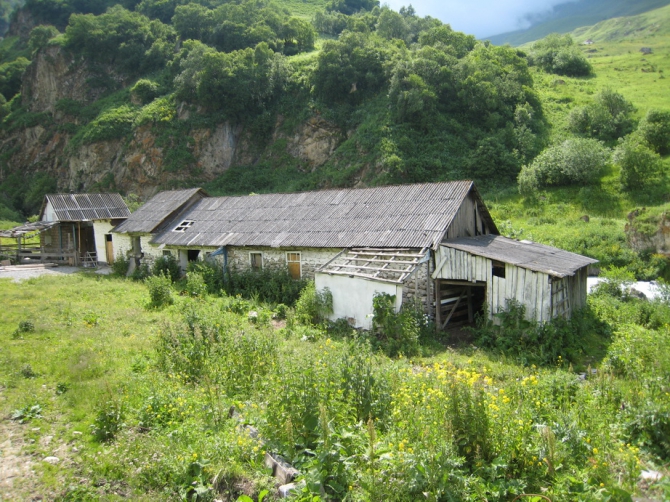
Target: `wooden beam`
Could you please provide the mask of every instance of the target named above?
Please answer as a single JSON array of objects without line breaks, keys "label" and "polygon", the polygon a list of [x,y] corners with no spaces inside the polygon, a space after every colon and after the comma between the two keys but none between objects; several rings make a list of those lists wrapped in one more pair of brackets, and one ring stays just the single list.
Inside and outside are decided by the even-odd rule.
[{"label": "wooden beam", "polygon": [[348,271],[326,271],[328,272],[323,272],[331,275],[354,276],[377,281],[381,282],[385,282],[395,284],[401,284],[401,282],[388,279],[378,278],[370,275],[364,274]]},{"label": "wooden beam", "polygon": [[435,303],[435,311],[436,331],[440,331],[442,329],[441,322],[441,302],[440,279],[434,279]]},{"label": "wooden beam", "polygon": [[465,288],[463,291],[456,302],[449,315],[444,322],[443,326],[442,324],[442,329],[444,329],[447,325],[449,321],[458,307],[460,303],[460,302],[464,295],[466,291]]}]

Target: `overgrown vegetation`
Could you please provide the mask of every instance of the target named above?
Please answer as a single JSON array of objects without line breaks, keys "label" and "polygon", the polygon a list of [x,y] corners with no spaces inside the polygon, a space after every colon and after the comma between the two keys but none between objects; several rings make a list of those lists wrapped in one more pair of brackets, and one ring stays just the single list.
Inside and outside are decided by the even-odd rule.
[{"label": "overgrown vegetation", "polygon": [[[60,278],[46,277],[15,284],[0,280],[6,311],[0,322],[2,344],[0,378],[5,392],[1,412],[14,415],[22,433],[36,439],[32,454],[50,456],[51,444],[38,440],[42,434],[69,441],[77,450],[62,450],[59,471],[38,471],[35,479],[50,498],[69,497],[75,484],[80,497],[106,498],[123,486],[125,495],[138,500],[197,498],[202,500],[245,495],[253,499],[274,485],[262,461],[265,451],[283,454],[299,471],[306,484],[295,500],[313,500],[314,496],[356,500],[412,500],[424,497],[463,500],[508,500],[520,494],[542,492],[551,499],[604,500],[631,495],[662,499],[670,495],[667,484],[638,481],[641,469],[662,470],[669,457],[667,392],[670,384],[669,306],[662,301],[648,302],[624,293],[631,275],[615,271],[607,285],[589,299],[589,311],[569,323],[533,327],[523,322],[519,307],[512,305],[499,326],[485,325],[476,333],[497,347],[490,352],[470,347],[442,350],[428,358],[387,357],[360,333],[342,330],[336,337],[310,315],[319,302],[308,288],[297,306],[309,315],[288,314],[293,323],[273,326],[262,317],[275,308],[255,298],[203,295],[174,296],[175,303],[160,310],[142,308],[150,294],[144,283],[84,274]],[[394,312],[392,297],[377,296],[375,336],[388,341],[413,317]],[[12,339],[11,332],[25,318],[35,319],[30,340]],[[50,298],[52,308],[43,311],[32,300],[36,290]],[[415,346],[414,327],[396,339]],[[17,495],[32,487],[17,483]],[[112,294],[116,302],[102,302]]]}]

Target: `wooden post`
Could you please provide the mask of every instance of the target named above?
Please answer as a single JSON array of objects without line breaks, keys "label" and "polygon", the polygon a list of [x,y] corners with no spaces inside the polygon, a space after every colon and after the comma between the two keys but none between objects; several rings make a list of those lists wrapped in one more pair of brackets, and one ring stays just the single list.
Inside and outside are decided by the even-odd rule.
[{"label": "wooden post", "polygon": [[468,319],[469,323],[473,323],[474,319],[473,312],[472,291],[472,289],[469,285],[467,288],[468,314]]},{"label": "wooden post", "polygon": [[[437,332],[441,331],[441,295],[439,279],[435,279],[434,283],[435,297],[435,316],[436,330]],[[427,282],[430,283],[430,281]]]}]

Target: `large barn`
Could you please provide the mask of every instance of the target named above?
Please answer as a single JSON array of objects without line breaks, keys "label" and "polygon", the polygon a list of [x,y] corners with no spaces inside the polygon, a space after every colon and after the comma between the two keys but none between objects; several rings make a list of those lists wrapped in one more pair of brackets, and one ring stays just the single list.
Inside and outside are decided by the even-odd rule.
[{"label": "large barn", "polygon": [[[352,325],[368,329],[371,325],[372,299],[377,292],[396,295],[397,308],[409,301],[420,301],[427,314],[435,317],[441,327],[471,321],[475,313],[486,305],[490,314],[503,307],[508,285],[512,297],[528,302],[527,317],[543,321],[558,315],[566,315],[584,305],[586,293],[586,267],[596,260],[548,247],[502,238],[472,181],[458,181],[357,189],[339,189],[300,193],[254,195],[239,197],[210,197],[200,189],[160,192],[113,231],[134,237],[136,256],[147,260],[167,253],[175,254],[184,269],[189,261],[220,256],[224,267],[238,269],[286,268],[294,277],[314,279],[318,289],[329,288],[333,296],[334,318],[347,318]],[[532,291],[544,296],[548,284],[555,284],[568,276],[570,285],[560,294],[552,287],[547,294],[549,309],[538,307]],[[499,251],[480,255],[482,248],[504,248],[512,243],[523,248],[527,259],[519,262],[513,252]],[[544,260],[549,252],[557,270],[539,269],[532,264]],[[568,312],[556,305],[563,299],[568,294]],[[514,278],[501,287],[500,273]]]}]

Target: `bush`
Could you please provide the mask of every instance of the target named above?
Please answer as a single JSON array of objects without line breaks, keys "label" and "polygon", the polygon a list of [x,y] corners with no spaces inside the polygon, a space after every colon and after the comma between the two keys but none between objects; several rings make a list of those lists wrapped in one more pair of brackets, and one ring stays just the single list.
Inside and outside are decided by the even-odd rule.
[{"label": "bush", "polygon": [[[289,306],[295,305],[303,289],[309,281],[303,280],[296,280],[291,277],[286,269],[273,269],[267,268],[260,271],[244,270],[238,271],[231,268],[226,274],[223,289],[230,296],[240,295],[246,298],[256,297],[259,301],[273,303],[282,303]],[[216,273],[221,276],[220,270]]]},{"label": "bush", "polygon": [[29,36],[28,45],[32,52],[34,53],[45,47],[51,39],[60,34],[56,27],[48,25],[39,25],[32,29]]},{"label": "bush", "polygon": [[591,74],[592,68],[590,64],[575,45],[571,35],[564,35],[552,34],[537,42],[531,47],[529,55],[529,61],[531,65],[537,66],[550,73],[575,77],[580,76],[586,76]]},{"label": "bush", "polygon": [[202,298],[206,296],[207,292],[207,286],[203,278],[202,274],[195,272],[188,272],[186,275],[187,280],[186,285],[186,291],[188,296]]},{"label": "bush", "polygon": [[569,128],[573,133],[606,141],[613,141],[625,136],[634,129],[632,114],[635,110],[634,106],[619,93],[609,89],[605,89],[596,96],[594,103],[578,108],[573,109],[568,118]]},{"label": "bush", "polygon": [[497,324],[488,319],[488,314],[477,316],[475,332],[475,344],[484,348],[492,349],[506,355],[513,357],[523,364],[551,365],[560,360],[575,362],[582,352],[582,348],[589,336],[608,337],[608,331],[605,325],[596,319],[593,313],[587,308],[573,313],[569,321],[562,318],[556,318],[546,323],[539,323],[525,319],[526,310],[524,305],[513,299],[509,299],[504,310],[494,314],[498,321]]},{"label": "bush", "polygon": [[144,280],[149,290],[150,298],[149,307],[156,308],[161,308],[174,303],[172,292],[172,283],[168,275],[162,272],[159,275],[151,276]]},{"label": "bush", "polygon": [[122,253],[118,253],[113,262],[111,266],[112,274],[116,276],[122,277],[126,275],[128,271],[130,262],[128,258]]},{"label": "bush", "polygon": [[573,184],[588,185],[598,180],[610,157],[610,152],[598,140],[577,138],[566,140],[560,144],[547,148],[529,165],[523,167],[518,177],[519,190],[523,195],[532,196],[542,188],[552,186],[575,185]]},{"label": "bush", "polygon": [[314,282],[310,281],[302,291],[296,303],[295,310],[295,320],[304,325],[317,325],[323,323],[333,311],[332,299],[332,295],[328,287],[321,291],[317,291]]},{"label": "bush", "polygon": [[104,403],[100,406],[94,423],[91,427],[92,433],[95,439],[100,442],[107,442],[112,440],[123,426],[123,421],[125,417],[125,412],[123,402],[116,400],[111,400]]},{"label": "bush", "polygon": [[396,296],[383,293],[376,293],[373,299],[373,330],[385,353],[392,357],[399,355],[410,356],[416,355],[419,350],[419,341],[421,333],[421,320],[423,316],[423,312],[416,313],[417,309],[404,305],[400,312],[395,311]]},{"label": "bush", "polygon": [[615,148],[613,156],[613,163],[620,168],[620,178],[622,186],[628,190],[641,188],[654,182],[662,168],[662,162],[660,156],[645,145],[637,135],[630,135],[620,141],[619,145]]},{"label": "bush", "polygon": [[159,275],[163,273],[170,278],[173,283],[181,278],[182,272],[178,262],[172,254],[164,255],[155,260],[152,267],[152,275]]},{"label": "bush", "polygon": [[670,111],[665,111],[650,109],[647,113],[638,126],[638,133],[651,148],[657,153],[664,155],[670,152]]},{"label": "bush", "polygon": [[139,79],[136,83],[130,90],[133,96],[137,98],[142,104],[146,104],[154,100],[154,98],[158,96],[159,92],[159,85],[151,80],[145,79]]}]

